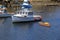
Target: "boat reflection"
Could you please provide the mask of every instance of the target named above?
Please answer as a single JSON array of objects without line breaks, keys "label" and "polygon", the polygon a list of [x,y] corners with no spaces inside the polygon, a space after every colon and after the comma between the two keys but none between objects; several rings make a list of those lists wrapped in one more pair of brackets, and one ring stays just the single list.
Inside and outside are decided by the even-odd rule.
[{"label": "boat reflection", "polygon": [[0,25],[4,24],[5,18],[0,18]]},{"label": "boat reflection", "polygon": [[15,23],[13,24],[14,28],[17,28],[28,29],[32,27],[33,27],[34,22],[26,22],[24,23]]}]

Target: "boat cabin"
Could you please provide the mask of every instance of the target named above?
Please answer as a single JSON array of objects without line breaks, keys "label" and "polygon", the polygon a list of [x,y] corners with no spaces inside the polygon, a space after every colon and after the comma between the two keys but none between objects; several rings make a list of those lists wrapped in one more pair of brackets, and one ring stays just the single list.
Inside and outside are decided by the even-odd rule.
[{"label": "boat cabin", "polygon": [[33,16],[33,12],[31,11],[27,12],[29,11],[17,11],[15,16],[26,17],[31,15],[32,16]]}]

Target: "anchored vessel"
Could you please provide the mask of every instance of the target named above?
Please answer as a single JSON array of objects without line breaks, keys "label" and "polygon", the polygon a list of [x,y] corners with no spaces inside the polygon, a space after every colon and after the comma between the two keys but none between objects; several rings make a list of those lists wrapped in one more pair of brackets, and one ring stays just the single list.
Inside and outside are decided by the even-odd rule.
[{"label": "anchored vessel", "polygon": [[39,15],[33,15],[34,13],[31,9],[32,5],[28,2],[30,1],[24,0],[23,4],[22,5],[22,9],[15,12],[15,13],[12,17],[12,22],[22,22],[35,21],[41,21],[41,16]]},{"label": "anchored vessel", "polygon": [[0,17],[7,17],[11,15],[7,14],[7,10],[5,9],[7,9],[4,5],[0,5]]}]

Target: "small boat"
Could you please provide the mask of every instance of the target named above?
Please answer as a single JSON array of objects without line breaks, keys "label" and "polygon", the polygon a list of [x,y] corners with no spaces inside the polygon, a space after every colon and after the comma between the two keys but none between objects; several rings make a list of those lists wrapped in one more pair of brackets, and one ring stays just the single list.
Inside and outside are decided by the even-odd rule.
[{"label": "small boat", "polygon": [[6,10],[6,7],[2,5],[0,5],[0,14],[4,14]]},{"label": "small boat", "polygon": [[10,16],[11,15],[7,14],[7,9],[4,5],[0,5],[0,17],[4,17],[2,18]]},{"label": "small boat", "polygon": [[34,13],[31,9],[32,5],[31,7],[31,3],[30,5],[28,0],[24,0],[23,4],[22,5],[21,10],[17,10],[13,16],[12,14],[12,22],[22,22],[35,21],[41,21],[42,19],[43,18],[39,15],[34,15]]},{"label": "small boat", "polygon": [[42,26],[50,27],[51,26],[49,22],[40,22],[38,23]]}]

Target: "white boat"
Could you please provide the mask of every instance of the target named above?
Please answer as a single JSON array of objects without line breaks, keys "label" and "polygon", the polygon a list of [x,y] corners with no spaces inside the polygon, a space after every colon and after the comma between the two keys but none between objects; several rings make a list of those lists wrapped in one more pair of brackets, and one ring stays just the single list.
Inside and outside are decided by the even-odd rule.
[{"label": "white boat", "polygon": [[2,5],[0,5],[0,14],[4,14],[4,13],[6,9],[6,7]]},{"label": "white boat", "polygon": [[15,13],[12,17],[12,22],[23,22],[34,21],[41,21],[42,19],[43,18],[39,15],[33,15],[33,12],[27,9],[25,9],[23,10],[17,11],[16,14]]},{"label": "white boat", "polygon": [[10,16],[11,15],[7,14],[7,9],[4,5],[0,5],[0,17],[4,17],[2,18]]},{"label": "white boat", "polygon": [[31,6],[28,2],[28,0],[24,0],[23,4],[22,5],[24,6],[20,7],[23,9],[21,10],[16,11],[14,15],[12,17],[12,22],[22,22],[35,21],[41,21],[41,16],[39,15],[32,15],[34,14],[32,10],[31,11]]}]

